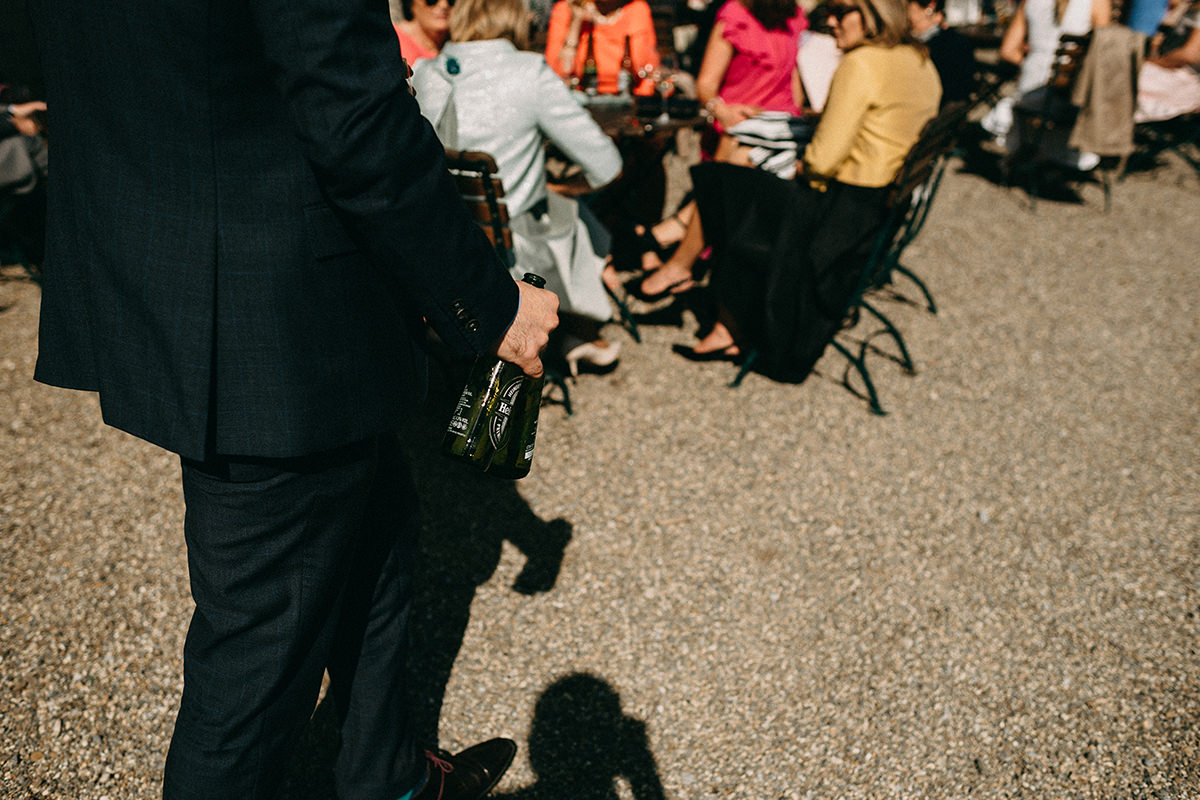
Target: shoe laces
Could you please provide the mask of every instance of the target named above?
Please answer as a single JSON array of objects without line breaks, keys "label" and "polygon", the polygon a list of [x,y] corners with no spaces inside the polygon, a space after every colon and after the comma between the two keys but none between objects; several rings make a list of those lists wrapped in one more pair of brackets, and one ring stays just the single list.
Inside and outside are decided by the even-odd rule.
[{"label": "shoe laces", "polygon": [[[453,763],[430,750],[425,750],[425,756],[432,766],[437,768],[439,785],[436,795],[431,800],[441,800],[445,791],[446,775],[454,771],[455,768]],[[428,777],[432,780],[432,774]]]},{"label": "shoe laces", "polygon": [[426,750],[425,755],[430,762],[444,773],[449,773],[454,771],[454,764],[448,760],[442,758],[436,753],[430,750]]}]

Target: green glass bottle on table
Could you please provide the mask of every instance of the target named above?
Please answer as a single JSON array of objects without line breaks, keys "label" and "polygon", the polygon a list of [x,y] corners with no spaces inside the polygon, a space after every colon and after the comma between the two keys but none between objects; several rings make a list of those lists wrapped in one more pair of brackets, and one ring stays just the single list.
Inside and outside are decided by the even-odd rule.
[{"label": "green glass bottle on table", "polygon": [[618,94],[628,98],[632,93],[635,80],[631,50],[631,42],[629,34],[624,36],[624,47],[623,54],[618,74]]},{"label": "green glass bottle on table", "polygon": [[594,28],[588,34],[586,55],[581,82],[581,86],[587,95],[596,95],[598,92],[598,69],[595,56],[594,41]]},{"label": "green glass bottle on table", "polygon": [[[529,472],[544,380],[530,378],[517,366],[493,356],[480,356],[476,360],[449,422],[443,441],[443,452],[452,457],[464,460],[498,477],[521,478]],[[540,276],[527,272],[522,280],[541,289],[546,281]]]}]

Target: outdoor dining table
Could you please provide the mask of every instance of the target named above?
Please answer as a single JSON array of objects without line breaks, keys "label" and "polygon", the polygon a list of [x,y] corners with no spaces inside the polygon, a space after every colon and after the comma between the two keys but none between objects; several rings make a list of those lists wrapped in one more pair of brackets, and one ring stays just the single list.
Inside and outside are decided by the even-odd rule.
[{"label": "outdoor dining table", "polygon": [[[662,214],[666,188],[664,157],[674,144],[678,131],[702,129],[711,123],[711,117],[696,101],[678,100],[667,105],[667,114],[663,113],[660,98],[649,99],[598,95],[591,97],[580,96],[580,101],[600,127],[616,144],[623,160],[623,171],[618,179],[589,198],[589,204],[602,219],[622,218],[644,223],[657,221]],[[591,193],[579,172],[562,154],[551,153],[559,157],[550,160],[562,166],[552,170],[548,180],[556,190],[571,194]]]},{"label": "outdoor dining table", "polygon": [[676,102],[674,98],[668,101],[665,114],[659,98],[609,98],[605,96],[598,96],[586,104],[586,108],[607,135],[619,144],[626,138],[647,139],[669,143],[677,131],[704,127],[711,122],[711,116],[699,106],[698,101],[685,99]]}]

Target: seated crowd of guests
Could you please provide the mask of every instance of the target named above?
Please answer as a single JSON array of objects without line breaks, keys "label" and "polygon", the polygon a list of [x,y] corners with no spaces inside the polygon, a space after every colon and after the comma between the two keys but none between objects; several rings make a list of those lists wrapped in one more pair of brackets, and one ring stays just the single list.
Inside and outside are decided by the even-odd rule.
[{"label": "seated crowd of guests", "polygon": [[1152,37],[1150,54],[1138,75],[1138,104],[1135,119],[1139,122],[1161,121],[1200,111],[1200,0],[1172,0],[1158,32]]},{"label": "seated crowd of guests", "polygon": [[[522,0],[404,0],[396,32],[413,67],[417,101],[448,148],[488,151],[495,159],[508,194],[517,264],[513,272],[538,271],[562,298],[563,332],[558,348],[572,375],[582,366],[610,367],[619,359],[619,345],[601,333],[613,310],[607,295],[624,291],[612,254],[634,252],[632,291],[649,300],[687,292],[703,281],[716,305],[716,321],[693,347],[675,347],[687,359],[736,359],[753,349],[759,370],[780,379],[803,379],[836,328],[886,214],[887,188],[925,125],[947,104],[968,101],[976,90],[976,62],[971,40],[946,26],[944,0],[831,0],[808,10],[794,0],[712,0],[693,91],[712,119],[703,161],[692,169],[692,191],[676,211],[659,221],[609,220],[612,235],[589,206],[547,184],[544,149],[548,142],[575,165],[589,188],[598,191],[622,175],[622,155],[585,108],[580,83],[592,66],[598,93],[652,94],[662,63],[651,9],[646,0],[559,0],[543,10],[545,46],[531,52],[528,35],[535,12]],[[989,113],[984,125],[1002,140],[1011,137],[1012,106],[1035,103],[1046,87],[1060,35],[1087,32],[1112,22],[1112,0],[1021,0],[1001,42],[999,56],[1017,67],[1016,92]],[[1172,0],[1165,27],[1143,69],[1138,119],[1155,119],[1196,109],[1200,87],[1200,0]],[[1085,169],[1092,154],[1070,151],[1063,138],[1059,159]],[[634,67],[631,85],[622,85],[620,70]]]},{"label": "seated crowd of guests", "polygon": [[[1113,0],[1021,0],[998,49],[1000,59],[1018,68],[1016,92],[999,102],[983,120],[983,127],[996,137],[996,142],[1011,152],[1018,149],[1020,128],[1014,125],[1013,109],[1034,109],[1043,106],[1060,40],[1064,34],[1081,36],[1106,28],[1113,30],[1115,19]],[[1133,122],[1152,122],[1200,112],[1200,0],[1170,0],[1157,32],[1150,40],[1147,56],[1132,85],[1135,89]],[[1069,143],[1070,129],[1063,127],[1042,138],[1041,147],[1046,158],[1069,168],[1089,170],[1101,161],[1097,154],[1072,148]],[[1135,50],[1142,51],[1141,41],[1133,38]],[[1134,32],[1121,28],[1127,35]]]},{"label": "seated crowd of guests", "polygon": [[[630,162],[588,112],[580,84],[586,74],[600,94],[653,95],[665,66],[648,0],[510,0],[392,0],[396,34],[421,108],[447,148],[484,151],[495,157],[506,193],[514,244],[514,273],[538,272],[561,299],[562,325],[554,346],[570,372],[615,366],[621,347],[602,333],[614,310],[609,299],[629,290],[650,300],[686,293],[702,282],[715,302],[716,321],[693,346],[675,348],[688,359],[736,359],[753,350],[759,370],[781,379],[803,379],[832,334],[885,216],[887,188],[924,126],[945,106],[973,98],[977,69],[972,42],[946,25],[944,0],[828,0],[813,7],[790,0],[711,0],[703,16],[695,76],[674,82],[694,95],[709,117],[702,162],[692,169],[692,190],[676,210],[661,220],[599,218],[587,196],[578,199],[547,180],[547,144],[575,165],[586,193],[598,191],[622,178]],[[1015,92],[992,108],[982,123],[1005,147],[1015,147],[1013,110],[1041,102],[1061,35],[1087,33],[1113,22],[1113,0],[1020,0],[1000,43],[999,57],[1017,68]],[[1162,120],[1200,110],[1200,0],[1163,0],[1168,6],[1138,76],[1136,121]],[[37,199],[46,170],[46,144],[38,121],[45,104],[11,103],[0,117],[0,198]],[[1071,149],[1062,133],[1044,143],[1066,165],[1089,169],[1096,156]],[[40,240],[38,226],[13,213],[3,222],[26,240]],[[531,50],[531,27],[544,31],[544,46]],[[640,273],[626,282],[617,268]]]},{"label": "seated crowd of guests", "polygon": [[784,182],[771,173],[728,162],[703,164],[692,169],[695,203],[683,239],[670,258],[643,281],[641,290],[647,296],[690,290],[696,279],[695,267],[703,251],[712,248],[707,264],[719,309],[716,324],[694,347],[676,347],[678,353],[694,360],[740,357],[748,347],[758,352],[760,370],[781,380],[802,380],[841,321],[842,312],[885,216],[887,188],[926,123],[936,115],[943,89],[927,52],[910,33],[906,6],[899,0],[839,0],[828,7],[834,34],[843,57],[834,75],[820,123],[803,153],[797,179]]},{"label": "seated crowd of guests", "polygon": [[[942,31],[942,0],[836,0],[815,12],[823,31],[810,31],[810,17],[796,0],[719,0],[694,82],[697,99],[712,116],[712,142],[693,174],[693,196],[676,213],[652,226],[620,221],[615,238],[632,245],[645,276],[637,290],[650,297],[685,291],[700,278],[699,255],[720,306],[720,320],[705,340],[683,352],[693,358],[737,356],[740,347],[761,350],[772,373],[786,378],[806,369],[797,341],[819,338],[834,314],[797,307],[816,285],[830,303],[854,283],[854,267],[883,220],[885,188],[943,97],[942,70],[955,98],[969,91],[975,70],[971,46]],[[601,93],[616,93],[622,60],[637,66],[634,94],[655,91],[645,81],[662,66],[650,6],[643,0],[558,0],[550,10],[543,51],[529,50],[530,11],[524,0],[404,0],[396,35],[413,65],[413,87],[422,111],[449,149],[486,151],[494,157],[507,193],[517,272],[538,271],[561,297],[563,335],[557,347],[571,372],[614,365],[620,345],[601,331],[613,312],[608,294],[623,291],[613,263],[614,237],[584,203],[548,185],[544,160],[547,142],[577,165],[589,188],[600,189],[621,175],[622,157],[575,92],[590,57]],[[800,52],[806,37],[828,37],[824,81],[813,68],[802,81]],[[822,321],[812,331],[757,325],[765,314],[776,319]],[[809,94],[821,94],[819,123],[814,126]]]}]

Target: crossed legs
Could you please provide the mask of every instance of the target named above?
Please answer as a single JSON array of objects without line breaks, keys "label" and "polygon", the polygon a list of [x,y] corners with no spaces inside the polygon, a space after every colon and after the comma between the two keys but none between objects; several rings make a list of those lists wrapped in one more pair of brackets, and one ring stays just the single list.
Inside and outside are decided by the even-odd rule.
[{"label": "crossed legs", "polygon": [[683,209],[692,209],[689,214],[690,220],[676,250],[667,260],[654,270],[641,282],[641,293],[650,296],[654,296],[669,292],[677,293],[688,290],[694,283],[692,270],[695,263],[706,247],[700,215],[694,201]]}]

